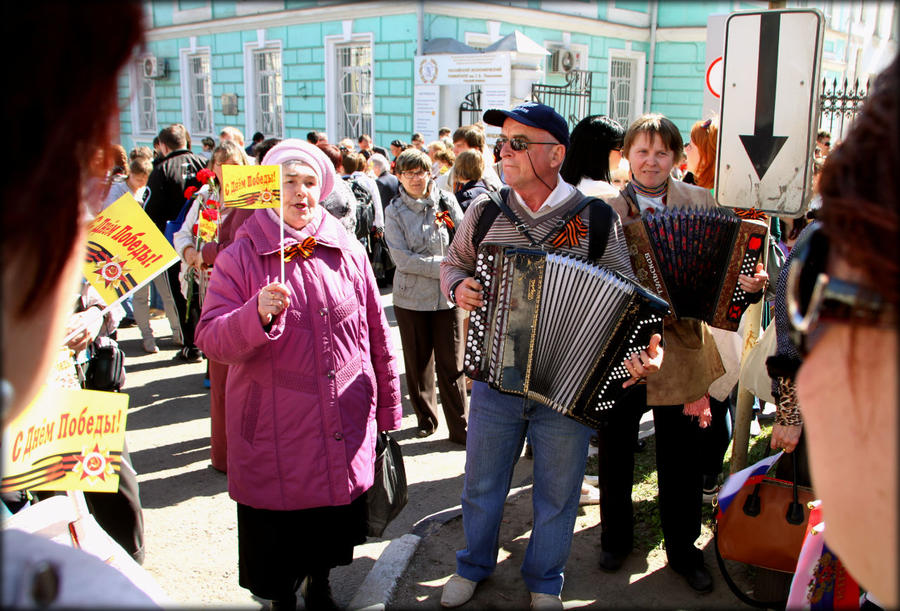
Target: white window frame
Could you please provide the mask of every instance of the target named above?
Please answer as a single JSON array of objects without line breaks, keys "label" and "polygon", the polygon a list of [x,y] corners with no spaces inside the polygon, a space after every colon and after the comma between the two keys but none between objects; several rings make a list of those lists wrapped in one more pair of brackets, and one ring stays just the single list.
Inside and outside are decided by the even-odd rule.
[{"label": "white window frame", "polygon": [[260,130],[258,126],[257,106],[258,102],[255,55],[258,51],[277,51],[282,58],[280,75],[282,99],[280,118],[281,133],[275,134],[264,133],[267,138],[284,138],[285,124],[285,118],[284,114],[285,104],[284,69],[282,44],[281,40],[263,41],[260,31],[258,42],[246,43],[244,47],[244,72],[245,94],[245,126],[244,133],[248,135]]},{"label": "white window frame", "polygon": [[346,26],[342,35],[324,36],[325,62],[325,100],[326,130],[330,139],[338,140],[338,118],[341,112],[341,102],[339,98],[339,84],[340,80],[339,67],[336,60],[336,53],[339,46],[350,44],[359,46],[368,45],[372,59],[372,64],[370,90],[372,94],[372,127],[370,135],[374,142],[376,137],[375,122],[376,114],[374,110],[375,105],[374,78],[375,69],[374,50],[374,33],[370,32],[352,34]]},{"label": "white window frame", "polygon": [[[181,85],[183,114],[184,122],[192,136],[203,137],[216,135],[214,115],[214,108],[212,90],[212,59],[210,47],[201,47],[199,48],[185,48],[180,50]],[[195,57],[205,55],[209,63],[207,96],[208,108],[210,117],[208,130],[202,130],[194,123],[194,105],[195,93],[193,89],[194,76],[191,69],[191,60]]]},{"label": "white window frame", "polygon": [[202,21],[208,21],[212,19],[211,0],[206,0],[205,5],[197,8],[183,10],[179,8],[179,0],[172,0],[173,9],[172,16],[174,26],[177,25]]},{"label": "white window frame", "polygon": [[619,24],[640,27],[650,27],[650,13],[645,13],[628,9],[619,8],[615,6],[615,0],[607,0],[607,21],[613,22]]},{"label": "white window frame", "polygon": [[[137,56],[131,64],[131,84],[132,88],[131,105],[132,135],[138,137],[155,137],[158,132],[157,105],[155,80],[143,77],[143,64],[146,58],[151,57],[153,54],[145,53]],[[142,111],[142,92],[145,82],[151,86],[151,97],[153,104],[152,118],[154,123],[150,129],[143,129],[143,123],[141,119]]]},{"label": "white window frame", "polygon": [[643,114],[646,66],[646,56],[644,52],[634,51],[627,49],[610,49],[609,52],[607,76],[607,115],[612,117],[612,113],[609,106],[611,86],[612,70],[612,61],[615,59],[624,59],[635,60],[636,70],[634,82],[634,91],[632,111],[628,121],[623,127],[627,129],[630,122]]}]

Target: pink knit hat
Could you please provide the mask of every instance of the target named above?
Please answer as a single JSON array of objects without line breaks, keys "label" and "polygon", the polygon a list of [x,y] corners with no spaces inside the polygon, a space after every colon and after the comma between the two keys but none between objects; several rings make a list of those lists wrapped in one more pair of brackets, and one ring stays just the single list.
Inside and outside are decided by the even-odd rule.
[{"label": "pink knit hat", "polygon": [[321,186],[320,201],[325,199],[332,191],[336,180],[336,175],[333,164],[323,152],[316,146],[304,140],[296,139],[287,139],[282,141],[269,150],[262,161],[262,165],[281,165],[288,161],[295,161],[308,166],[315,172]]}]

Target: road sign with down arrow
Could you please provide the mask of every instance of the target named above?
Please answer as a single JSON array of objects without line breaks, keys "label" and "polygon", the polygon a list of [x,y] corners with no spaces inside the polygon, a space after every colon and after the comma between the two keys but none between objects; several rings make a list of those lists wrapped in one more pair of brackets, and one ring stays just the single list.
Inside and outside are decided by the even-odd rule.
[{"label": "road sign with down arrow", "polygon": [[724,60],[724,84],[721,96],[720,123],[715,195],[719,204],[728,207],[751,208],[786,216],[797,216],[805,210],[810,194],[813,154],[818,114],[818,87],[821,62],[824,20],[821,12],[813,9],[795,10],[788,9],[731,14],[727,20]]}]

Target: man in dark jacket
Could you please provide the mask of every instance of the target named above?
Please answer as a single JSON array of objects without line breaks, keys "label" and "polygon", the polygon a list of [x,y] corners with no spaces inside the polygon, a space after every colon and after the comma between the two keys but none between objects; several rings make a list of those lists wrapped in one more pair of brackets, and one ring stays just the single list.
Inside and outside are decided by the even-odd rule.
[{"label": "man in dark jacket", "polygon": [[[166,223],[177,218],[186,200],[184,193],[187,186],[201,186],[196,179],[197,172],[206,166],[207,162],[187,149],[187,132],[181,124],[165,127],[159,134],[159,145],[162,157],[150,175],[148,185],[150,196],[144,210],[161,231],[165,231]],[[177,314],[176,320],[169,319],[175,341],[181,340],[184,348],[175,356],[179,360],[193,362],[199,361],[202,355],[194,343],[194,328],[199,317],[199,299],[193,299],[189,316],[187,302],[180,289],[179,274],[180,266],[175,263],[153,281],[163,299],[174,303],[174,310]],[[168,314],[173,308],[166,308]]]},{"label": "man in dark jacket", "polygon": [[399,191],[399,180],[390,171],[390,163],[384,155],[376,153],[371,156],[370,160],[376,177],[376,181],[381,197],[382,207],[386,208]]}]

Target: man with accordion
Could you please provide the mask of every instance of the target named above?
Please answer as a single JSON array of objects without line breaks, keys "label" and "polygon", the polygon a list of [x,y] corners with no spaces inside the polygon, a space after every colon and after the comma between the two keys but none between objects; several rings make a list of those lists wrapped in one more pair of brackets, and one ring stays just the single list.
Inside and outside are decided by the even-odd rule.
[{"label": "man with accordion", "polygon": [[[478,583],[492,574],[497,562],[500,523],[515,464],[528,434],[534,450],[534,526],[521,571],[532,598],[532,608],[562,609],[563,572],[570,548],[592,428],[529,394],[501,392],[496,385],[475,380],[472,390],[462,506],[466,548],[457,553],[457,571],[444,587],[441,603],[445,607],[459,607],[471,598]],[[491,109],[484,113],[484,122],[502,127],[499,144],[506,187],[498,194],[486,193],[472,201],[441,265],[441,288],[450,300],[469,312],[481,310],[492,288],[477,281],[481,244],[498,244],[550,255],[563,254],[566,261],[589,262],[623,286],[633,284],[634,277],[619,218],[605,202],[585,196],[558,175],[570,141],[567,122],[550,106],[529,102],[508,110]],[[659,369],[663,356],[660,334],[644,334],[636,349],[617,361],[616,387],[630,386]],[[563,296],[578,286],[562,288],[541,298],[546,301]],[[480,330],[490,335],[492,329],[470,323],[470,338]],[[528,341],[518,343],[510,351],[515,353]],[[563,310],[579,311],[580,302]],[[504,364],[504,373],[515,369]]]}]

